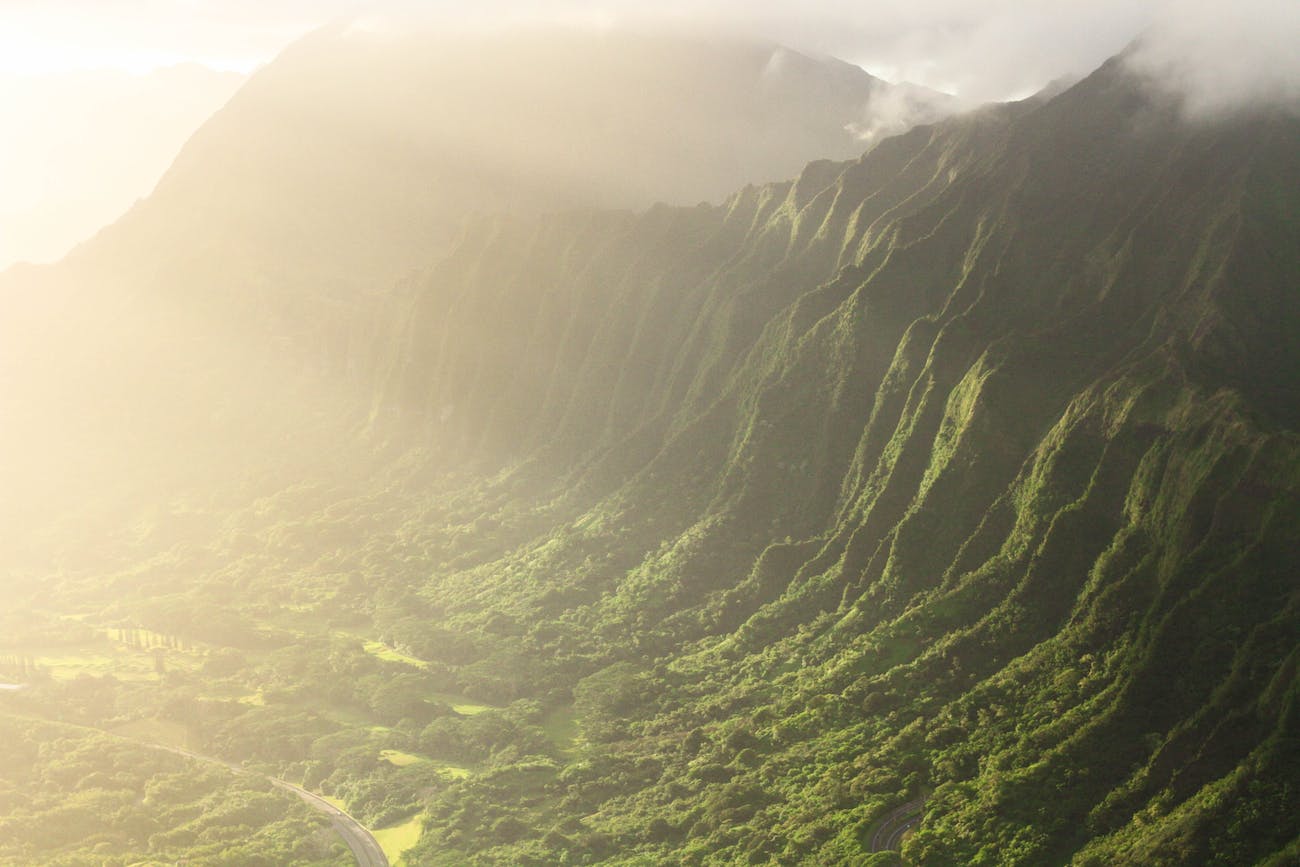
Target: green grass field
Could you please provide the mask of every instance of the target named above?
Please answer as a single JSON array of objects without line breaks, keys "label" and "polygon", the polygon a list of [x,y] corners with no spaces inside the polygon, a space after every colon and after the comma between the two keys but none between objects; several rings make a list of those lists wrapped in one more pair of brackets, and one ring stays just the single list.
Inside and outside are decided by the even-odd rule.
[{"label": "green grass field", "polygon": [[[110,676],[127,682],[147,682],[160,680],[160,671],[196,671],[207,655],[207,650],[179,637],[140,628],[105,627],[89,622],[89,615],[60,615],[43,613],[35,615],[41,628],[39,636],[32,634],[34,640],[5,642],[2,658],[23,661],[23,667],[32,666],[39,673],[64,682],[84,676]],[[6,669],[15,668],[12,662]]]},{"label": "green grass field", "polygon": [[576,747],[580,732],[575,713],[571,707],[555,708],[542,719],[542,727],[545,733],[552,742],[562,750],[569,751]]},{"label": "green grass field", "polygon": [[381,759],[397,767],[405,767],[427,760],[422,757],[401,751],[392,749],[386,749],[381,751],[380,755]]},{"label": "green grass field", "polygon": [[381,751],[380,758],[397,767],[405,767],[417,764],[428,764],[437,769],[440,774],[449,779],[466,779],[474,773],[470,768],[394,749],[386,749]]},{"label": "green grass field", "polygon": [[447,778],[456,780],[468,778],[473,775],[473,771],[469,768],[443,761],[430,759],[429,762],[434,765],[443,776]]},{"label": "green grass field", "polygon": [[[138,682],[159,680],[158,660],[154,651],[132,647],[107,639],[71,646],[63,646],[56,649],[31,648],[25,652],[39,668],[57,680],[73,680],[84,675],[100,677],[110,675],[120,680]],[[163,670],[195,670],[199,664],[199,657],[183,651],[159,648],[156,652],[160,654]]]},{"label": "green grass field", "polygon": [[422,834],[423,828],[420,816],[416,815],[404,823],[386,828],[376,829],[372,832],[375,838],[380,845],[393,867],[405,867],[401,856],[418,842]]},{"label": "green grass field", "polygon": [[463,715],[473,715],[495,709],[496,706],[480,703],[461,695],[447,693],[434,693],[429,698],[448,704],[457,713]]},{"label": "green grass field", "polygon": [[366,652],[380,659],[403,664],[422,669],[426,669],[428,665],[426,662],[402,653],[376,640],[366,640],[363,647]]}]

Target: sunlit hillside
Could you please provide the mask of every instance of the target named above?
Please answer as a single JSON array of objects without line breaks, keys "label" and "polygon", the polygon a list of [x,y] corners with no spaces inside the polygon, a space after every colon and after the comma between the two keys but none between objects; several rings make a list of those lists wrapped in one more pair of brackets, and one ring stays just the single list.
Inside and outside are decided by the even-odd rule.
[{"label": "sunlit hillside", "polygon": [[1300,110],[1273,95],[1214,113],[1153,71],[1151,40],[1027,99],[976,107],[815,53],[706,29],[364,27],[350,20],[312,32],[259,71],[189,139],[152,194],[56,265],[9,269],[0,288],[0,865],[841,865],[1269,865],[1300,860],[1300,591],[1293,563],[1300,530]]}]

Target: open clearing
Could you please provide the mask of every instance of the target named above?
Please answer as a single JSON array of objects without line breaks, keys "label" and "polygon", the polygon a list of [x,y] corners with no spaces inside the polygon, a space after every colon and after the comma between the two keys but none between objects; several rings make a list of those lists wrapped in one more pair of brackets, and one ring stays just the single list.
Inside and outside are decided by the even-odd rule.
[{"label": "open clearing", "polygon": [[419,841],[423,828],[420,817],[416,815],[404,823],[386,828],[376,829],[371,832],[394,867],[403,867],[404,863],[401,856]]}]

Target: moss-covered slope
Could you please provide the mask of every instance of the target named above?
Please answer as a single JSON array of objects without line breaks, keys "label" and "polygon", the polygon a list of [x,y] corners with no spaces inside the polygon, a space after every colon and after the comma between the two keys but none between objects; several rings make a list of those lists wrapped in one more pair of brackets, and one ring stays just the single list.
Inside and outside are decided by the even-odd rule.
[{"label": "moss-covered slope", "polygon": [[[373,431],[417,436],[432,466],[480,478],[466,495],[494,522],[489,544],[444,547],[424,590],[464,628],[531,666],[524,681],[496,675],[503,695],[587,696],[590,753],[557,776],[547,797],[513,804],[529,821],[494,837],[490,817],[436,805],[420,848],[430,863],[864,863],[877,822],[898,803],[924,796],[924,820],[902,848],[907,859],[926,864],[1251,864],[1295,856],[1298,596],[1293,552],[1300,548],[1300,294],[1300,122],[1267,112],[1204,126],[1181,122],[1176,107],[1146,94],[1115,61],[1055,99],[998,107],[885,141],[854,163],[813,163],[794,183],[744,189],[722,207],[480,222],[451,256],[393,306],[396,338],[376,345]],[[489,802],[505,797],[485,782],[465,790]]]}]

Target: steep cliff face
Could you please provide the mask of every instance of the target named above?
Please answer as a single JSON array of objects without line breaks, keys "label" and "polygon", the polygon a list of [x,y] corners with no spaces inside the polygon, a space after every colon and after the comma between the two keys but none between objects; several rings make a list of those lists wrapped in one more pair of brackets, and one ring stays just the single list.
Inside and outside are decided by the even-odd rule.
[{"label": "steep cliff face", "polygon": [[[584,828],[502,850],[541,858],[600,852],[593,834],[645,857],[754,863],[858,859],[889,806],[925,793],[925,819],[903,850],[920,863],[1253,863],[1294,845],[1297,587],[1291,555],[1300,541],[1300,320],[1296,118],[1266,113],[1192,126],[1112,62],[1058,97],[988,110],[886,140],[855,162],[812,164],[792,183],[745,188],[723,206],[531,220],[490,219],[470,228],[451,255],[393,306],[397,338],[374,350],[382,381],[371,422],[377,431],[397,421],[421,438],[435,465],[477,468],[493,495],[534,496],[534,514],[499,513],[529,543],[440,563],[424,592],[535,661],[532,681],[499,687],[523,695],[567,688],[559,665],[629,663],[645,696],[619,706],[629,719],[604,736],[641,784],[605,800],[599,770],[581,770],[564,808],[537,807],[536,827],[585,815]],[[454,822],[442,816],[425,836],[428,856],[458,847]]]},{"label": "steep cliff face", "polygon": [[0,468],[15,503],[8,527],[34,512],[65,514],[112,491],[139,490],[148,499],[291,463],[308,475],[337,460],[329,448],[347,436],[354,399],[350,347],[395,281],[439,258],[469,212],[535,213],[573,207],[643,208],[661,200],[682,204],[721,199],[747,180],[786,177],[812,158],[856,155],[862,146],[845,127],[869,117],[869,100],[891,87],[840,61],[813,58],[773,45],[611,32],[546,29],[480,33],[382,32],[335,26],[307,37],[257,73],[187,144],[153,193],[56,266],[0,274]]},{"label": "steep cliff face", "polygon": [[[402,114],[424,94],[413,74],[478,59],[436,58],[361,38],[329,75],[313,42],[270,69],[196,140],[155,197],[60,268],[9,275],[0,345],[5,486],[50,494],[1,502],[0,530],[11,533],[44,507],[79,544],[88,524],[65,511],[80,491],[136,484],[143,499],[181,491],[189,502],[127,531],[107,520],[128,555],[134,533],[160,549],[111,577],[71,567],[47,588],[41,570],[25,589],[269,658],[248,676],[274,693],[264,715],[242,702],[179,701],[212,749],[258,755],[323,783],[322,751],[378,818],[427,808],[415,864],[883,863],[881,821],[901,804],[923,810],[903,855],[920,864],[1288,863],[1297,856],[1297,591],[1292,554],[1300,545],[1300,197],[1300,120],[1269,111],[1192,125],[1113,62],[1063,93],[910,130],[849,161],[814,161],[792,182],[748,186],[720,205],[528,215],[583,184],[631,195],[650,176],[619,162],[521,191],[513,181],[536,172],[509,159],[459,174],[428,155],[438,113]],[[748,49],[680,65],[732,86],[703,95],[697,115],[725,106],[744,139],[755,81],[775,89],[784,128],[844,134],[805,116],[801,96],[863,81],[845,69]],[[459,783],[432,772],[391,801],[368,723],[377,686],[387,689],[383,747],[483,763]],[[388,291],[384,279],[441,250],[443,203],[407,181],[413,176],[515,214],[474,218],[438,265]],[[310,99],[360,81],[353,107],[384,93],[371,124],[331,130]],[[511,706],[475,721],[427,702],[434,688]],[[404,679],[370,661],[353,628],[410,650]],[[641,76],[665,65],[661,41],[614,59]],[[299,699],[339,703],[348,721],[282,715]],[[573,712],[582,740],[542,729]],[[279,118],[273,94],[288,93],[305,114]],[[297,724],[290,749],[263,736]],[[648,131],[655,152],[674,130]],[[735,136],[704,143],[728,155]]]}]

